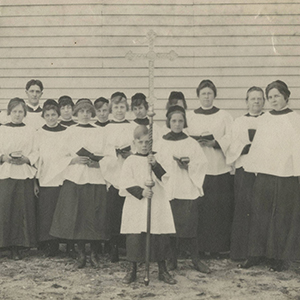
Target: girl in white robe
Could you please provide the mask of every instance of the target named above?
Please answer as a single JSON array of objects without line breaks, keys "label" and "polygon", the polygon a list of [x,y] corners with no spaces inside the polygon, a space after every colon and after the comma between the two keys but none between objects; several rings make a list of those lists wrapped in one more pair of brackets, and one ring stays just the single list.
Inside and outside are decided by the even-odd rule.
[{"label": "girl in white robe", "polygon": [[109,205],[109,220],[112,238],[111,239],[111,262],[115,262],[119,261],[118,248],[121,241],[120,231],[122,212],[125,198],[119,195],[119,191],[122,166],[125,160],[131,153],[132,139],[134,127],[125,117],[129,107],[125,93],[117,92],[111,96],[110,110],[112,114],[113,118],[107,126],[105,126],[106,146],[106,152],[107,156],[101,161],[101,166],[105,179],[110,186],[108,191]]},{"label": "girl in white robe", "polygon": [[[126,235],[126,240],[127,260],[131,262],[131,268],[122,282],[128,284],[136,280],[137,262],[145,262],[147,219],[147,199],[150,193],[152,197],[151,204],[151,223],[150,238],[151,240],[150,261],[158,262],[159,272],[159,279],[169,284],[175,284],[176,282],[167,271],[165,260],[170,256],[170,251],[169,234],[175,234],[175,228],[171,208],[169,202],[166,197],[163,185],[163,178],[166,174],[160,164],[156,162],[154,156],[148,157],[149,149],[149,138],[147,126],[143,125],[137,127],[134,132],[134,142],[137,153],[127,158],[123,165],[122,170],[120,184],[120,194],[126,197],[122,217],[121,233]],[[149,175],[149,159],[152,165],[154,185],[151,192],[145,185]]]},{"label": "girl in white robe", "polygon": [[36,206],[34,194],[34,177],[37,170],[32,166],[36,163],[38,156],[34,146],[34,129],[25,125],[22,121],[26,115],[26,106],[24,100],[19,98],[15,98],[10,100],[7,111],[8,115],[11,117],[11,121],[5,125],[0,127],[0,153],[1,157],[0,174],[0,247],[11,249],[12,258],[17,260],[20,259],[19,249],[26,247],[36,247]]},{"label": "girl in white robe", "polygon": [[[195,140],[189,137],[182,131],[186,124],[185,112],[183,108],[179,106],[171,106],[167,113],[167,125],[171,130],[168,134],[164,135],[157,149],[157,158],[161,163],[169,176],[166,186],[166,192],[167,198],[170,202],[173,214],[176,230],[176,236],[179,242],[183,245],[188,245],[193,264],[196,270],[206,273],[210,272],[209,268],[200,261],[198,255],[197,237],[198,221],[199,220],[198,209],[200,198],[203,194],[202,187],[206,172],[207,160],[204,153]],[[176,239],[171,237],[172,247],[172,269],[177,268]]]},{"label": "girl in white robe", "polygon": [[91,243],[91,251],[90,262],[93,267],[99,267],[98,249],[100,240],[105,240],[109,239],[108,217],[108,209],[106,183],[103,177],[99,162],[104,152],[104,134],[101,128],[94,125],[90,124],[91,118],[95,116],[95,111],[91,101],[88,99],[79,99],[76,104],[74,110],[74,115],[78,117],[78,124],[68,128],[66,132],[66,144],[65,156],[69,158],[70,163],[65,171],[64,180],[60,193],[53,219],[50,234],[55,237],[63,239],[73,240],[77,242],[79,256],[78,261],[78,268],[83,268],[86,264],[85,243]]},{"label": "girl in white robe", "polygon": [[257,87],[252,87],[247,91],[246,102],[248,109],[248,113],[236,119],[233,124],[231,134],[231,142],[229,147],[226,152],[226,161],[228,165],[233,164],[235,168],[234,185],[234,200],[235,204],[231,238],[230,253],[231,259],[236,260],[246,259],[247,257],[249,233],[249,225],[251,210],[252,191],[255,178],[255,174],[251,173],[245,172],[243,166],[246,159],[255,134],[259,117],[263,114],[262,110],[265,102],[263,89]]},{"label": "girl in white robe", "polygon": [[107,126],[110,122],[109,117],[109,100],[103,97],[99,97],[101,98],[97,98],[94,102],[94,106],[96,111],[97,120],[95,123],[95,125],[102,127],[103,127]]},{"label": "girl in white robe", "polygon": [[73,113],[74,103],[71,97],[66,95],[59,97],[58,101],[60,112],[60,124],[66,127],[69,127],[73,125],[77,124],[77,122],[73,120]]},{"label": "girl in white robe", "polygon": [[203,80],[199,85],[197,89],[197,95],[201,103],[201,107],[193,111],[187,112],[187,118],[188,126],[187,131],[190,136],[196,139],[207,157],[208,162],[207,171],[203,187],[204,191],[204,195],[199,214],[199,229],[198,233],[199,251],[206,252],[216,255],[220,252],[225,252],[230,250],[230,241],[233,212],[233,176],[230,176],[231,166],[226,163],[224,154],[229,146],[230,142],[229,134],[233,120],[229,113],[214,106],[213,102],[217,94],[216,86],[209,80]]},{"label": "girl in white robe", "polygon": [[251,214],[247,261],[241,267],[248,268],[259,263],[262,257],[269,259],[270,263],[270,271],[283,271],[285,260],[300,259],[300,237],[299,233],[300,225],[300,194],[298,178],[300,174],[300,115],[288,108],[288,103],[290,92],[286,84],[280,80],[276,80],[268,85],[266,89],[266,96],[273,109],[259,118],[256,134],[244,165],[245,171],[255,173],[256,177],[253,189],[253,196]]},{"label": "girl in white robe", "polygon": [[60,113],[58,104],[55,100],[49,99],[44,102],[42,116],[46,122],[44,126],[38,129],[36,135],[36,145],[39,155],[37,166],[38,171],[36,176],[39,184],[38,205],[38,236],[39,242],[43,245],[47,256],[54,256],[58,253],[59,244],[58,240],[49,234],[52,222],[53,216],[56,206],[61,186],[64,180],[64,172],[69,163],[69,159],[64,156],[62,151],[65,140],[65,133],[66,127],[59,124],[58,120]]},{"label": "girl in white robe", "polygon": [[[135,128],[141,125],[146,125],[149,129],[149,118],[147,117],[149,106],[148,101],[147,103],[146,96],[142,93],[137,93],[131,97],[131,109],[136,117],[132,122],[132,123],[134,127]],[[160,125],[159,127],[156,123],[153,123],[153,149],[155,149],[157,141],[162,137],[161,129]]]}]

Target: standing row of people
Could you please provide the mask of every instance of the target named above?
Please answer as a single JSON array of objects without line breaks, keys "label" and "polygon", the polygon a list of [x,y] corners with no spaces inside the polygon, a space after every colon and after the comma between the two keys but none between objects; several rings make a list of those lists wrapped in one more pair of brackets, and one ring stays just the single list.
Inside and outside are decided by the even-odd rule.
[{"label": "standing row of people", "polygon": [[[73,250],[73,242],[77,243],[79,269],[86,265],[85,243],[91,243],[90,265],[99,267],[98,251],[100,240],[110,240],[112,262],[118,261],[118,250],[121,233],[128,235],[126,241],[128,260],[132,262],[131,268],[123,281],[128,284],[136,279],[136,262],[144,260],[145,228],[145,201],[150,195],[154,198],[152,228],[152,260],[159,262],[159,279],[170,284],[177,283],[167,271],[165,261],[170,256],[170,268],[176,268],[178,245],[188,245],[194,267],[199,271],[206,273],[210,272],[209,268],[199,260],[198,252],[209,252],[213,255],[231,250],[231,259],[248,259],[240,266],[245,268],[258,264],[263,256],[271,259],[271,270],[281,271],[285,259],[299,257],[299,244],[298,231],[300,223],[299,192],[298,178],[300,171],[299,149],[300,117],[287,107],[290,92],[283,81],[276,81],[267,86],[266,93],[273,110],[262,115],[265,94],[260,88],[254,87],[248,90],[246,101],[250,113],[233,121],[229,113],[214,107],[213,102],[218,93],[215,85],[209,80],[202,80],[196,91],[201,104],[201,108],[185,113],[186,103],[183,93],[171,92],[168,104],[166,127],[162,128],[154,124],[154,148],[156,155],[149,153],[148,147],[149,141],[146,97],[139,92],[132,97],[131,107],[137,118],[131,122],[125,118],[129,107],[125,93],[115,92],[110,99],[100,98],[93,103],[88,99],[79,99],[74,107],[71,97],[62,96],[58,102],[50,99],[45,102],[42,109],[33,101],[28,107],[21,98],[14,98],[9,102],[7,112],[12,121],[0,127],[0,152],[1,156],[0,175],[1,234],[0,247],[10,247],[14,258],[19,259],[19,247],[35,247],[37,240],[44,242],[52,253],[57,250],[59,241],[68,241],[69,249]],[[40,81],[31,80],[26,87],[29,100],[37,100],[42,96],[43,87]],[[156,183],[153,193],[144,185],[147,167],[151,163]],[[25,125],[22,121],[28,113],[35,114],[33,124],[39,128],[36,132],[29,123]],[[40,111],[46,125],[37,125]],[[236,172],[233,183],[232,168],[235,164]],[[38,206],[38,220],[34,217]],[[91,123],[96,114],[98,121]],[[72,114],[78,119],[76,123],[72,118]],[[111,111],[112,119],[107,119]]]}]

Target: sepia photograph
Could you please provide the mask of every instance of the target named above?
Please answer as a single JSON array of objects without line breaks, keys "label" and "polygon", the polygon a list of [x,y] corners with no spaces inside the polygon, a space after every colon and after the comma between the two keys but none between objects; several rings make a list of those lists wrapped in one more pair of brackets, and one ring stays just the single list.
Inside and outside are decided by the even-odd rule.
[{"label": "sepia photograph", "polygon": [[129,300],[134,299],[187,300],[300,300],[300,0],[0,0],[0,299],[7,300]]}]

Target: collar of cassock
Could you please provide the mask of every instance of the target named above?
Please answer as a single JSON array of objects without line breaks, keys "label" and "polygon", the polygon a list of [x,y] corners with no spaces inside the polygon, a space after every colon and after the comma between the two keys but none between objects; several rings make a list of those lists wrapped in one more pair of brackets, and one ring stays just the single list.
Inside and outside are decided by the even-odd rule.
[{"label": "collar of cassock", "polygon": [[98,119],[95,123],[95,125],[102,127],[104,127],[108,124],[111,122],[108,120],[105,122],[100,122]]},{"label": "collar of cassock", "polygon": [[291,112],[293,111],[289,108],[285,108],[287,109],[279,110],[280,111],[272,110],[271,109],[270,114],[275,115],[283,115]]},{"label": "collar of cassock", "polygon": [[147,117],[143,118],[137,118],[133,120],[134,122],[140,125],[149,125],[150,121],[149,123],[149,118]]},{"label": "collar of cassock", "polygon": [[96,128],[94,126],[89,123],[87,124],[79,124],[75,125],[78,127],[87,128]]},{"label": "collar of cassock", "polygon": [[66,120],[61,120],[60,123],[61,124],[65,126],[69,126],[77,124],[72,118],[71,120],[65,121]]},{"label": "collar of cassock", "polygon": [[12,122],[5,124],[5,126],[14,127],[22,127],[27,126],[23,123],[15,123]]},{"label": "collar of cassock", "polygon": [[188,137],[185,133],[181,132],[180,133],[176,133],[172,131],[167,134],[163,136],[163,139],[167,140],[174,141],[182,140],[188,138]]},{"label": "collar of cassock", "polygon": [[212,108],[205,110],[207,109],[204,109],[201,107],[193,111],[197,114],[211,115],[212,114],[217,113],[220,109],[214,106]]},{"label": "collar of cassock", "polygon": [[61,125],[62,124],[58,124],[54,127],[49,127],[49,126],[45,124],[45,125],[42,126],[43,129],[47,131],[58,132],[63,131],[67,129],[66,127]]},{"label": "collar of cassock", "polygon": [[245,114],[246,117],[257,117],[262,115],[263,114],[265,113],[263,112],[259,113],[261,114],[256,115],[252,115],[249,113]]},{"label": "collar of cassock", "polygon": [[123,121],[118,121],[113,119],[113,120],[110,121],[111,124],[119,124],[126,123],[130,123],[127,119],[121,120]]},{"label": "collar of cassock", "polygon": [[35,113],[39,113],[42,112],[42,109],[39,105],[35,107],[31,106],[28,104],[26,106],[27,112]]}]

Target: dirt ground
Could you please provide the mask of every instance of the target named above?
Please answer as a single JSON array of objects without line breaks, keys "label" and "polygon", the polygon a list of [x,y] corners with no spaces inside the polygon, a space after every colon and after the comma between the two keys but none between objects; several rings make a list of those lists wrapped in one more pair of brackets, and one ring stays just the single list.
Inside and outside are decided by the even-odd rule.
[{"label": "dirt ground", "polygon": [[114,299],[118,300],[135,299],[170,299],[174,300],[185,299],[227,299],[248,300],[252,299],[259,300],[300,299],[300,263],[292,263],[287,271],[271,273],[266,265],[261,265],[247,270],[237,269],[237,263],[225,258],[219,259],[203,259],[213,271],[210,275],[202,274],[192,269],[190,260],[186,259],[179,260],[178,270],[170,272],[179,282],[175,285],[168,285],[158,280],[158,270],[155,264],[151,265],[151,274],[149,287],[144,285],[144,264],[139,265],[137,281],[129,285],[125,285],[121,283],[127,268],[126,256],[121,256],[120,262],[112,264],[106,255],[101,256],[101,268],[97,270],[91,268],[89,264],[83,269],[76,269],[75,261],[64,254],[54,258],[45,258],[42,252],[35,250],[23,251],[24,260],[16,261],[10,260],[8,252],[1,252],[0,261],[0,299],[12,300],[55,299],[70,299],[74,300],[97,299]]}]

